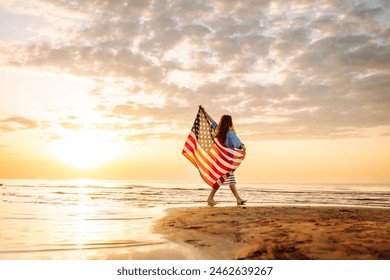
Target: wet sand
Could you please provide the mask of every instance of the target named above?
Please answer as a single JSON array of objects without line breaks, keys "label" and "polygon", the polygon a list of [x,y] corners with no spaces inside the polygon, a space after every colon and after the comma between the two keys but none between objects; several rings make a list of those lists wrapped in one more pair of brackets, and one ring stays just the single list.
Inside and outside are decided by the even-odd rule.
[{"label": "wet sand", "polygon": [[259,259],[275,260],[280,259],[288,259],[351,260],[390,259],[390,209],[326,207],[284,207],[278,206],[252,207],[246,206],[244,207],[205,207],[187,208],[171,211],[154,227],[154,231],[162,234],[167,239],[173,242],[187,247],[192,250],[193,254],[189,259],[244,259],[248,260]]}]

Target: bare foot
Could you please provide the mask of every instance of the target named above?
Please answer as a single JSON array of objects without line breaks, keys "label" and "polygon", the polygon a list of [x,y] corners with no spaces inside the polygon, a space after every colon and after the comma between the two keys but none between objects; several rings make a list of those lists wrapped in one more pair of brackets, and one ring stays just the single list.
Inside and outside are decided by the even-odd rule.
[{"label": "bare foot", "polygon": [[246,200],[240,199],[242,200],[237,201],[237,205],[243,205],[248,201]]},{"label": "bare foot", "polygon": [[217,204],[217,202],[213,200],[207,200],[207,204],[210,206],[213,206]]}]

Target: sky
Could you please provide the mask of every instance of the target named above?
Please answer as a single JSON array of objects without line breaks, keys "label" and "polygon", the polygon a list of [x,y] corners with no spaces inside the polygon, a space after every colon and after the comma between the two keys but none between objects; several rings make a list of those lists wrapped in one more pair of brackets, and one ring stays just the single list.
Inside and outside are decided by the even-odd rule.
[{"label": "sky", "polygon": [[235,174],[238,182],[277,183],[390,183],[390,2],[386,0],[303,0],[281,1],[272,0],[214,1],[186,0],[171,1],[123,0],[102,1],[82,0],[0,0],[0,178],[21,178],[64,179],[83,178],[106,179],[200,181],[196,168],[180,154],[200,104],[217,121],[222,114],[231,114],[239,137],[247,145],[247,157]]}]

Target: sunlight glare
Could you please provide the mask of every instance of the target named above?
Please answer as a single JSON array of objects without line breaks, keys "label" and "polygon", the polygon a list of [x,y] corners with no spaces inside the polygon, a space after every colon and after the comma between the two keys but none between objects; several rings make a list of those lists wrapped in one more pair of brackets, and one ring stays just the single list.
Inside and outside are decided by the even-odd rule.
[{"label": "sunlight glare", "polygon": [[75,168],[82,169],[89,169],[101,166],[119,156],[118,144],[110,139],[106,132],[94,131],[79,131],[77,132],[68,132],[59,140],[53,141],[51,144],[51,151],[54,156],[61,161]]}]

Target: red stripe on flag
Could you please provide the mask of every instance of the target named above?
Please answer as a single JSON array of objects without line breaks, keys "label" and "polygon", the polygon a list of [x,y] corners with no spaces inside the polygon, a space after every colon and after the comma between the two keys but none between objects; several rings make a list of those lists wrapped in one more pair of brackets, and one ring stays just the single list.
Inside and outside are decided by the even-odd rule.
[{"label": "red stripe on flag", "polygon": [[[217,181],[220,176],[223,176],[225,173],[221,171],[216,168],[216,162],[212,161],[211,161],[205,156],[204,151],[200,150],[202,149],[198,147],[197,150],[197,154],[199,154],[200,158],[205,162],[208,167],[209,173],[213,173],[211,172],[213,171],[215,175],[212,176],[216,179]],[[209,156],[208,156],[209,158],[211,157]],[[215,177],[216,176],[217,176],[219,177]]]}]

